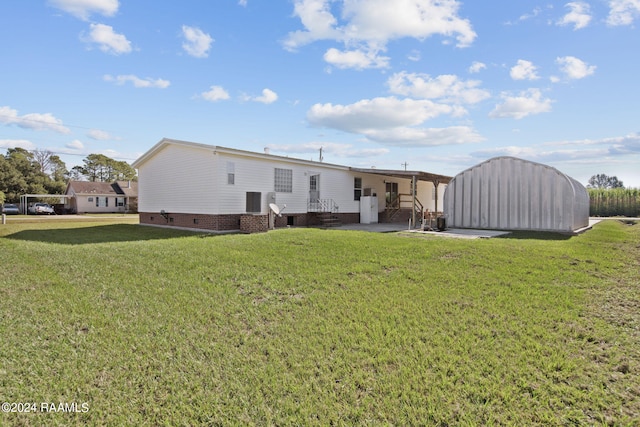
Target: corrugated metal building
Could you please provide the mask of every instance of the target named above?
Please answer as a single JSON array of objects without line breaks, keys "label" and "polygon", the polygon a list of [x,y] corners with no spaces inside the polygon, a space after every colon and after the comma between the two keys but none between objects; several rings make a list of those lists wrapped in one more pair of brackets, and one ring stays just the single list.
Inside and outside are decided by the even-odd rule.
[{"label": "corrugated metal building", "polygon": [[571,232],[587,226],[589,222],[589,198],[586,188],[576,180],[549,166],[512,157],[498,157],[486,161],[468,169],[455,176],[449,183],[444,196],[444,210],[447,226],[454,228],[495,229],[502,230],[525,230]]}]

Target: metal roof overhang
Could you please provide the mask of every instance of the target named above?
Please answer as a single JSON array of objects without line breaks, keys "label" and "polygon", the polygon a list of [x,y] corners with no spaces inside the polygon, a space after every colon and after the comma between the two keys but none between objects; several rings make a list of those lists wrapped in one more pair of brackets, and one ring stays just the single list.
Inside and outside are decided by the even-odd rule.
[{"label": "metal roof overhang", "polygon": [[442,175],[419,171],[391,170],[376,169],[370,168],[371,169],[357,168],[350,168],[353,172],[373,174],[408,179],[412,179],[414,176],[417,180],[426,181],[439,184],[448,184],[452,178],[452,177]]},{"label": "metal roof overhang", "polygon": [[66,199],[71,198],[74,196],[59,194],[24,194],[20,196],[20,208],[23,214],[27,214],[27,207],[29,198],[55,198]]}]

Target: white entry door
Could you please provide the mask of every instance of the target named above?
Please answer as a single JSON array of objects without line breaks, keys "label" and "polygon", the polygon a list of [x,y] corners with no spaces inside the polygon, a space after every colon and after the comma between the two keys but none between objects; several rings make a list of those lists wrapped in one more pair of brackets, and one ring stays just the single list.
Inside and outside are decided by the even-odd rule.
[{"label": "white entry door", "polygon": [[309,199],[311,203],[318,203],[320,198],[320,174],[309,174]]}]

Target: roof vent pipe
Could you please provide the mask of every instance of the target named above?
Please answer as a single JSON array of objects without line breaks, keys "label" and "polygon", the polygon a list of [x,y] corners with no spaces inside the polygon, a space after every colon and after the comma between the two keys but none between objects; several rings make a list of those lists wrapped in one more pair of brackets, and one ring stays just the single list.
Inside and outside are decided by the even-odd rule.
[{"label": "roof vent pipe", "polygon": [[265,147],[264,149],[264,153],[266,154],[270,154],[270,150],[269,147]]}]

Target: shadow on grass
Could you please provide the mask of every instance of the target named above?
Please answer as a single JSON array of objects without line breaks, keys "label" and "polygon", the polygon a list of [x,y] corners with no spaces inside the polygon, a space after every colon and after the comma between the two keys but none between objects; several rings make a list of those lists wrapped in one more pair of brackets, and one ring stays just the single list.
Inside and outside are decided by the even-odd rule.
[{"label": "shadow on grass", "polygon": [[111,225],[71,228],[39,229],[24,230],[5,236],[8,239],[71,245],[119,242],[142,241],[167,239],[197,235],[200,233],[195,232],[152,227],[145,227],[134,224],[117,224]]},{"label": "shadow on grass", "polygon": [[568,240],[574,236],[570,234],[551,232],[527,231],[513,231],[508,234],[495,237],[502,239],[510,239],[533,240]]}]

